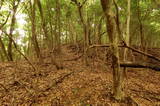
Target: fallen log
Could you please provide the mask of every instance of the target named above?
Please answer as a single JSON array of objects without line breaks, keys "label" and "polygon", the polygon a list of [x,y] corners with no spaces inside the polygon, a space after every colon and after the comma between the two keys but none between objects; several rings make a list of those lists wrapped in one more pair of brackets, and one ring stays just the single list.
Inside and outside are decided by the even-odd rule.
[{"label": "fallen log", "polygon": [[147,63],[140,63],[126,62],[121,62],[120,65],[120,67],[124,67],[137,68],[146,68],[151,69],[156,71],[160,71],[160,66],[155,65]]}]

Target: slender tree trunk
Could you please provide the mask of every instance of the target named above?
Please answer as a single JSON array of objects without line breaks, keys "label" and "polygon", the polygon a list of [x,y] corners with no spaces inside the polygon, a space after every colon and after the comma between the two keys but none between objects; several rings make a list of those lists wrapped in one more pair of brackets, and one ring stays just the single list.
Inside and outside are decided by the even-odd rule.
[{"label": "slender tree trunk", "polygon": [[102,24],[103,16],[102,16],[99,21],[98,28],[97,40],[97,44],[101,44],[101,35],[102,37],[101,32]]},{"label": "slender tree trunk", "polygon": [[86,23],[87,23],[84,19],[82,10],[84,5],[85,4],[87,0],[86,0],[82,3],[81,3],[76,0],[70,0],[76,4],[80,18],[80,20],[82,24],[84,34],[83,41],[84,45],[83,43],[84,47],[84,50],[83,48],[84,54],[84,61],[87,66],[88,64],[88,62],[87,57],[88,59],[87,53],[87,49],[89,45],[89,32],[88,27]]},{"label": "slender tree trunk", "polygon": [[[124,38],[125,42],[129,47],[130,43],[130,4],[131,0],[128,0],[127,7],[127,21],[126,32],[126,36]],[[124,48],[124,61],[126,61],[128,56],[128,49]]]},{"label": "slender tree trunk", "polygon": [[0,46],[2,50],[4,55],[7,59],[9,61],[10,60],[8,56],[7,52],[5,48],[5,46],[0,36]]},{"label": "slender tree trunk", "polygon": [[[131,0],[128,0],[127,13],[127,21],[126,34],[125,41],[128,46],[131,44],[129,44],[130,42],[130,16],[131,12],[130,14],[130,9],[131,5],[130,7]],[[124,55],[125,53],[126,55],[128,51],[127,50],[126,48]],[[125,58],[126,58],[126,57],[125,56]]]},{"label": "slender tree trunk", "polygon": [[61,50],[61,45],[60,47],[61,39],[61,12],[60,1],[58,0],[56,0],[56,21],[55,34],[55,47],[57,50],[57,52],[60,52]]},{"label": "slender tree trunk", "polygon": [[[124,39],[126,44],[129,46],[130,45],[130,15],[131,13],[130,13],[130,8],[131,8],[131,0],[128,0],[128,2],[127,2],[127,26],[126,26],[126,35]],[[124,55],[123,56],[124,57],[123,60],[124,62],[127,61],[127,58],[129,56],[129,52],[127,48],[124,48]],[[124,72],[123,72],[123,75],[124,75],[123,78],[125,77],[126,78],[127,77],[127,68],[126,67],[124,67]],[[121,84],[124,85],[124,84]],[[124,79],[123,79],[124,80]],[[124,82],[123,83],[124,83]]]},{"label": "slender tree trunk", "polygon": [[16,14],[17,9],[20,2],[20,0],[18,0],[18,4],[16,4],[16,1],[13,1],[13,12],[11,20],[10,30],[9,34],[11,38],[10,37],[9,40],[8,49],[8,53],[9,61],[13,61],[12,47],[12,40],[10,39],[13,37],[13,33],[16,20],[15,16]]},{"label": "slender tree trunk", "polygon": [[38,5],[38,7],[39,9],[42,22],[42,26],[45,37],[45,41],[48,47],[50,48],[51,47],[50,43],[51,44],[50,40],[51,42],[51,37],[50,39],[48,34],[47,27],[47,23],[46,23],[43,11],[42,6],[40,0],[35,0],[37,5]]},{"label": "slender tree trunk", "polygon": [[[0,57],[0,62],[4,62],[5,59],[4,58],[3,54],[1,52]],[[0,50],[1,50],[1,49],[0,48]]]},{"label": "slender tree trunk", "polygon": [[139,5],[140,0],[138,0],[137,3],[138,7],[137,12],[138,17],[136,18],[138,18],[139,26],[140,40],[140,44],[142,52],[143,51],[145,51],[144,47],[145,49],[145,43],[143,30],[143,26],[141,18],[140,3]]},{"label": "slender tree trunk", "polygon": [[[3,60],[5,60],[4,57],[5,56],[6,59],[9,61],[10,61],[9,55],[8,57],[7,50],[6,50],[5,46],[2,40],[1,35],[0,35],[0,47],[1,47],[3,54],[1,54],[1,57]],[[0,31],[5,25],[7,22],[8,20],[10,15],[10,12],[5,21],[2,25],[0,25]],[[0,10],[3,5],[4,0],[2,0],[1,5],[0,5]],[[4,54],[4,55],[3,55]]]},{"label": "slender tree trunk", "polygon": [[52,54],[51,57],[52,55],[51,61],[55,66],[56,64],[57,69],[62,69],[63,67],[63,63],[61,57],[61,9],[60,0],[56,0],[56,5],[55,3],[56,7],[55,22],[54,35],[55,33],[54,39],[55,37],[54,41],[55,40],[54,48],[52,50]]},{"label": "slender tree trunk", "polygon": [[82,15],[82,7],[78,7],[78,9],[80,17],[81,22],[83,26],[84,36],[83,40],[84,38],[84,60],[86,65],[88,65],[88,63],[87,56],[88,58],[87,54],[86,49],[87,51],[88,43],[88,31],[87,26],[84,21],[84,19]]},{"label": "slender tree trunk", "polygon": [[67,18],[68,22],[68,26],[70,34],[69,33],[70,37],[70,43],[73,44],[74,42],[74,31],[73,33],[74,30],[72,25],[71,18],[70,20],[71,16],[68,20]]},{"label": "slender tree trunk", "polygon": [[36,20],[35,19],[36,15],[35,17],[36,7],[35,9],[36,5],[34,1],[33,6],[30,2],[31,8],[31,12],[32,16],[31,16],[32,30],[32,38],[34,47],[36,54],[37,58],[42,59],[42,58],[39,46],[37,39],[36,30]]},{"label": "slender tree trunk", "polygon": [[91,40],[91,31],[92,33],[91,24],[91,19],[88,15],[87,18],[87,22],[86,27],[87,25],[87,32],[88,30],[87,35],[88,33],[87,38],[88,39],[87,41],[88,45],[87,43],[87,48],[90,44],[91,46],[92,41]]},{"label": "slender tree trunk", "polygon": [[118,30],[117,27],[115,19],[115,14],[113,10],[114,6],[113,4],[113,0],[101,0],[101,4],[104,12],[105,14],[106,20],[107,30],[111,46],[112,63],[113,73],[113,94],[115,99],[118,100],[122,100],[124,97],[123,85],[122,80],[123,82],[122,78],[123,80],[122,71],[120,69],[119,57],[118,44],[118,38],[119,38],[117,30]]},{"label": "slender tree trunk", "polygon": [[51,6],[50,0],[47,0],[48,4],[47,2],[48,13],[49,15],[49,19],[50,33],[50,39],[51,43],[50,41],[51,48],[53,48],[53,42],[54,44],[53,38],[54,40],[53,34],[54,36],[53,31],[53,20],[52,22],[53,18]]}]

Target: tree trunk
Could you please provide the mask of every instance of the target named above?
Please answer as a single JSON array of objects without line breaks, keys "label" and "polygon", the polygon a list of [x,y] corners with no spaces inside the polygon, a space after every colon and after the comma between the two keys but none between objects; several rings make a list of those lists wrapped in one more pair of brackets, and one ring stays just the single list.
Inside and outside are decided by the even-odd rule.
[{"label": "tree trunk", "polygon": [[114,4],[113,6],[113,0],[101,0],[101,4],[106,18],[106,22],[107,30],[111,46],[112,63],[113,73],[113,93],[114,97],[116,100],[120,100],[124,99],[124,94],[122,82],[123,81],[122,78],[123,80],[122,71],[120,69],[119,57],[118,44],[118,35],[116,22],[115,17],[115,15],[113,10],[114,6],[113,8]]},{"label": "tree trunk", "polygon": [[32,37],[34,48],[35,49],[37,58],[42,59],[42,58],[39,46],[37,39],[36,31],[36,27],[35,23],[36,25],[35,14],[36,8],[35,7],[36,5],[34,1],[33,6],[30,1],[31,8],[31,12],[32,16],[31,16],[32,30]]},{"label": "tree trunk", "polygon": [[55,47],[57,50],[55,51],[60,52],[61,52],[61,45],[60,47],[61,39],[61,17],[60,19],[61,15],[61,11],[60,2],[59,0],[56,0],[56,21],[55,34]]},{"label": "tree trunk", "polygon": [[97,40],[96,44],[101,44],[101,40],[102,34],[101,36],[102,23],[104,17],[102,16],[99,21],[98,28]]},{"label": "tree trunk", "polygon": [[5,48],[5,46],[0,36],[0,46],[2,50],[4,55],[7,59],[9,62],[9,58],[7,52]]},{"label": "tree trunk", "polygon": [[69,32],[70,39],[70,43],[73,44],[74,42],[74,31],[71,18],[70,16],[68,20],[67,18],[69,31],[70,33]]},{"label": "tree trunk", "polygon": [[[13,34],[12,34],[14,30],[15,23],[16,19],[15,17],[18,6],[20,2],[20,0],[18,0],[18,4],[16,6],[16,1],[13,1],[13,12],[11,20],[10,30],[9,34],[12,39]],[[8,53],[9,61],[13,61],[12,47],[12,41],[9,37],[8,51]]]},{"label": "tree trunk", "polygon": [[[125,42],[129,47],[130,43],[129,45],[130,41],[130,0],[128,0],[127,13],[127,24],[126,31]],[[127,59],[128,49],[125,48],[124,51],[124,61]]]},{"label": "tree trunk", "polygon": [[44,16],[42,6],[40,0],[35,0],[37,5],[38,5],[39,10],[41,19],[42,21],[42,27],[45,37],[45,41],[48,47],[50,48],[51,47],[50,43],[51,44],[50,40],[51,42],[51,38],[49,38],[48,31],[47,30],[47,26]]},{"label": "tree trunk", "polygon": [[[54,20],[53,19],[52,6],[52,1],[51,0],[47,0],[47,5],[46,6],[48,13],[49,17],[48,22],[49,20],[49,24],[50,30],[49,28],[50,34],[51,35],[48,34],[50,40],[50,44],[49,44],[51,48],[53,48],[54,40],[54,31],[53,22]],[[46,19],[46,21],[47,21],[47,20]]]},{"label": "tree trunk", "polygon": [[145,51],[145,39],[143,31],[143,26],[141,16],[140,3],[139,5],[140,0],[137,1],[138,6],[137,15],[139,16],[137,16],[139,24],[139,30],[140,38],[140,42],[141,50],[144,51]]},{"label": "tree trunk", "polygon": [[[130,45],[130,7],[131,7],[130,4],[132,2],[130,0],[128,0],[128,2],[127,2],[127,26],[126,26],[126,35],[124,39],[126,44],[129,46]],[[127,48],[124,48],[124,55],[123,55],[123,60],[124,62],[127,61],[127,58],[129,54],[129,50]],[[123,71],[125,71],[123,73],[124,76],[123,77],[127,77],[127,68],[125,66]],[[124,80],[123,78],[122,80]],[[123,83],[122,85],[124,85]],[[123,82],[124,83],[124,82]]]}]

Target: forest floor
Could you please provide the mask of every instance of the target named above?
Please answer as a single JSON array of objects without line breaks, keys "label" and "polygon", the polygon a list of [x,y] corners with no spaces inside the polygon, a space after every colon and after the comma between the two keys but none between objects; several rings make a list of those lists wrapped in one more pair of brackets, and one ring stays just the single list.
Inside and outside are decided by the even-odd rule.
[{"label": "forest floor", "polygon": [[[112,97],[112,72],[111,68],[101,63],[95,61],[94,66],[91,61],[89,66],[85,66],[81,58],[76,60],[70,61],[62,61],[63,67],[65,68],[57,70],[55,65],[51,64],[49,55],[45,60],[43,64],[33,63],[37,66],[37,71],[35,71],[29,66],[27,62],[23,61],[13,62],[6,62],[0,63],[0,106],[92,106],[90,105],[97,106],[134,106],[138,105],[143,106],[160,106],[160,73],[152,70],[146,69],[134,69],[130,68],[128,69],[127,78],[125,81],[125,90],[126,96],[131,97],[127,101],[121,102],[115,101]],[[62,46],[62,54],[59,56],[64,60],[71,59],[79,56],[68,46]]]}]

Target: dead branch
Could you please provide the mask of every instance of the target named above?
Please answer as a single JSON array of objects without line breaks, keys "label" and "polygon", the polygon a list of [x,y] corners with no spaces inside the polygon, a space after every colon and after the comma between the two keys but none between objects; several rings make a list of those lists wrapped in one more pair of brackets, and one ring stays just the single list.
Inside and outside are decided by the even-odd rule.
[{"label": "dead branch", "polygon": [[87,1],[88,0],[84,0],[81,5],[81,8],[84,4],[85,6],[85,4]]},{"label": "dead branch", "polygon": [[52,86],[50,86],[43,90],[43,91],[47,91],[51,89],[55,86],[56,86],[61,83],[62,83],[64,79],[65,79],[71,75],[75,74],[77,72],[82,72],[82,70],[78,71],[73,71],[64,75],[54,79],[54,82],[50,85]]},{"label": "dead branch", "polygon": [[103,32],[99,35],[102,36],[106,33],[108,32],[106,31],[104,32]]},{"label": "dead branch", "polygon": [[80,18],[81,21],[84,27],[86,27],[86,25],[84,21],[84,19],[82,15],[82,10],[83,4],[84,6],[87,1],[88,0],[84,0],[83,3],[81,3],[76,0],[71,0],[71,2],[72,2],[77,6]]},{"label": "dead branch", "polygon": [[137,68],[148,68],[156,71],[160,71],[160,66],[152,65],[154,64],[144,63],[140,63],[126,62],[121,62],[120,65],[120,67],[124,67]]},{"label": "dead branch", "polygon": [[7,22],[9,18],[11,12],[10,11],[5,21],[0,27],[1,30],[3,27]]},{"label": "dead branch", "polygon": [[80,8],[84,7],[82,6],[88,1],[86,0],[85,0],[81,3],[76,0],[71,0],[71,2],[73,2],[75,4]]},{"label": "dead branch", "polygon": [[129,49],[133,51],[148,57],[158,61],[160,62],[160,58],[154,56],[150,54],[144,52],[136,49],[132,47],[125,45],[124,46],[124,47]]},{"label": "dead branch", "polygon": [[36,70],[35,66],[30,62],[30,61],[18,48],[16,43],[13,39],[7,32],[3,31],[12,41],[14,45],[15,48],[19,54],[23,56],[26,61],[31,65],[34,70],[35,72]]},{"label": "dead branch", "polygon": [[[149,58],[151,58],[159,62],[160,62],[160,58],[154,56],[150,54],[144,52],[136,49],[132,47],[128,46],[125,44],[117,46],[120,47],[122,47],[132,50],[132,51],[140,54],[148,57]],[[92,45],[86,50],[89,51],[87,50],[93,48],[98,47],[110,47],[110,45]]]},{"label": "dead branch", "polygon": [[73,71],[69,73],[64,75],[65,76],[61,76],[59,77],[55,80],[55,85],[56,85],[63,82],[63,80],[74,73],[74,71]]}]

